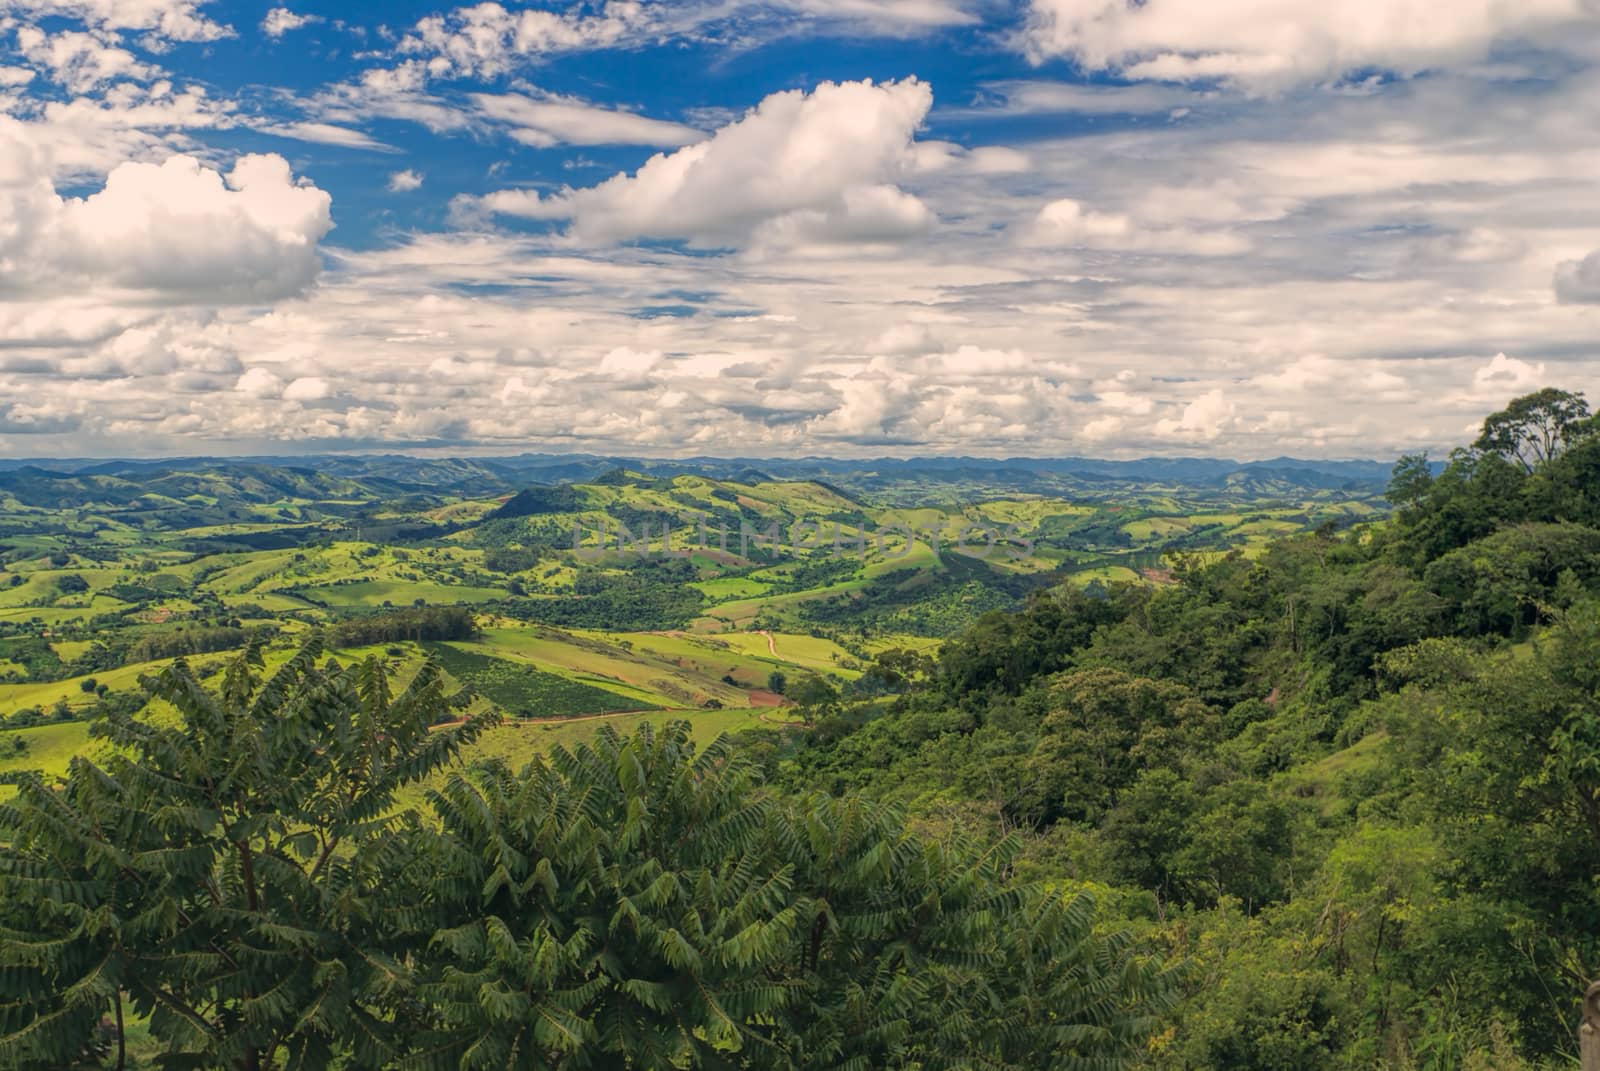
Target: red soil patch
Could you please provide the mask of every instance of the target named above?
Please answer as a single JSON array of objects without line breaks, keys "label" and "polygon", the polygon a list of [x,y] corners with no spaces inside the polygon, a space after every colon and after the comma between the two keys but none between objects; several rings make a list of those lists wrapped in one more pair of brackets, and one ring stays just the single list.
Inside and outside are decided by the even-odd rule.
[{"label": "red soil patch", "polygon": [[763,690],[753,690],[748,693],[748,699],[751,707],[780,707],[785,705],[789,702],[779,694]]}]

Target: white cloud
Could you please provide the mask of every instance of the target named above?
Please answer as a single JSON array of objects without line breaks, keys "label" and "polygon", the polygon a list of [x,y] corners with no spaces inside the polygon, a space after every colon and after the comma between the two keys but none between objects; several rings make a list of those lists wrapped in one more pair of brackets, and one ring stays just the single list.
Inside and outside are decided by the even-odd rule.
[{"label": "white cloud", "polygon": [[333,124],[311,121],[299,121],[288,123],[252,123],[252,128],[264,134],[313,143],[384,152],[396,151],[393,147],[357,130]]},{"label": "white cloud", "polygon": [[716,131],[710,139],[649,160],[634,175],[620,174],[597,186],[546,198],[515,192],[487,197],[482,204],[491,211],[571,221],[571,234],[585,241],[614,241],[640,237],[679,238],[706,245],[747,242],[754,236],[792,240],[887,239],[926,228],[932,216],[923,204],[891,183],[914,167],[913,137],[932,103],[928,85],[911,79],[878,85],[871,82],[823,83],[810,93],[791,91],[773,94],[743,118]]},{"label": "white cloud", "polygon": [[631,47],[651,41],[688,40],[753,43],[818,27],[836,27],[862,33],[899,36],[976,23],[981,0],[636,0],[601,0],[566,13],[536,9],[510,10],[496,2],[479,3],[421,19],[399,44],[399,53],[425,57],[430,76],[496,78],[543,57],[578,51]]},{"label": "white cloud", "polygon": [[99,30],[146,32],[172,41],[193,42],[211,41],[232,35],[232,29],[200,13],[208,5],[207,0],[0,0],[0,15],[13,14],[30,19],[53,17],[75,19]]},{"label": "white cloud", "polygon": [[1032,158],[1025,152],[1005,146],[982,146],[970,149],[952,142],[938,141],[919,141],[912,145],[912,158],[915,171],[919,173],[937,173],[949,171],[963,171],[975,175],[1004,175],[1028,172],[1033,166]]},{"label": "white cloud", "polygon": [[1002,115],[1071,114],[1121,116],[1171,112],[1191,107],[1207,98],[1202,94],[1186,88],[1155,85],[1101,85],[1032,80],[994,82],[984,86],[986,100],[971,108],[948,110],[950,115]]},{"label": "white cloud", "polygon": [[32,26],[22,26],[16,32],[18,50],[29,62],[44,70],[50,78],[74,93],[84,93],[110,82],[121,79],[147,81],[162,74],[158,67],[141,62],[130,52],[113,44],[115,39],[80,31],[65,31],[49,35]]},{"label": "white cloud", "polygon": [[431,55],[430,74],[436,77],[492,77],[506,73],[519,58],[611,46],[642,26],[647,18],[646,5],[632,0],[607,0],[596,15],[563,14],[542,10],[509,11],[497,3],[485,2],[421,20],[401,44],[401,53]]},{"label": "white cloud", "polygon": [[1062,55],[1090,70],[1111,70],[1128,79],[1178,82],[1219,81],[1255,89],[1274,90],[1298,83],[1334,79],[1351,72],[1378,68],[1408,75],[1433,67],[1469,64],[1484,59],[1497,40],[1553,34],[1572,24],[1594,23],[1597,14],[1581,0],[1359,0],[1311,5],[1301,0],[1154,0],[1137,4],[1122,0],[1030,0],[1029,18],[1021,43],[1033,61]]},{"label": "white cloud", "polygon": [[324,378],[316,376],[307,376],[294,379],[283,389],[282,396],[284,400],[294,402],[317,401],[328,398],[333,392],[330,383]]},{"label": "white cloud", "polygon": [[626,382],[645,382],[649,373],[660,364],[663,355],[658,351],[637,351],[628,347],[618,347],[605,354],[599,361],[597,367],[598,375]]},{"label": "white cloud", "polygon": [[473,94],[471,98],[482,116],[510,127],[514,140],[535,147],[546,147],[562,144],[587,146],[606,145],[639,145],[673,148],[694,143],[706,137],[701,131],[676,123],[653,119],[628,112],[599,107],[576,99],[551,96],[539,99],[519,94]]},{"label": "white cloud", "polygon": [[784,6],[799,14],[864,24],[890,34],[950,26],[970,25],[978,20],[970,10],[972,3],[956,0],[786,0]]},{"label": "white cloud", "polygon": [[1581,259],[1561,262],[1556,269],[1554,287],[1558,300],[1566,304],[1600,304],[1600,249]]},{"label": "white cloud", "polygon": [[1533,363],[1510,357],[1503,353],[1498,353],[1473,374],[1473,386],[1476,391],[1492,398],[1509,398],[1547,385],[1547,372],[1545,363]]},{"label": "white cloud", "polygon": [[374,68],[364,71],[356,81],[326,87],[308,102],[308,107],[321,119],[336,123],[359,124],[374,118],[398,119],[418,123],[436,134],[470,129],[477,121],[472,113],[426,92],[428,76],[425,63],[418,60],[407,60],[392,68]]},{"label": "white cloud", "polygon": [[331,227],[329,195],[313,186],[296,184],[286,161],[274,154],[241,157],[226,177],[189,156],[173,156],[163,164],[125,163],[111,170],[101,191],[82,198],[61,198],[44,177],[0,189],[0,291],[47,293],[87,281],[182,301],[262,302],[301,292],[315,280],[320,264],[316,245]]},{"label": "white cloud", "polygon": [[1059,199],[1044,206],[1029,226],[1021,231],[1020,238],[1026,245],[1081,247],[1131,251],[1154,251],[1202,256],[1228,256],[1246,251],[1250,246],[1249,240],[1224,230],[1199,231],[1183,227],[1153,227],[1136,224],[1127,214],[1087,210],[1075,199]]},{"label": "white cloud", "polygon": [[262,33],[277,40],[286,34],[302,27],[322,21],[320,16],[299,14],[281,6],[268,11],[261,24]]},{"label": "white cloud", "polygon": [[283,392],[284,384],[278,376],[264,367],[257,366],[249,369],[239,376],[234,387],[235,391],[255,398],[266,399],[281,397]]},{"label": "white cloud", "polygon": [[[1510,46],[1465,72],[1257,98],[1188,85],[1058,86],[1037,81],[989,85],[970,107],[933,112],[942,140],[915,140],[927,90],[857,85],[779,96],[751,114],[672,107],[685,128],[622,109],[512,86],[452,85],[456,62],[423,48],[306,99],[275,90],[229,98],[111,73],[76,98],[44,85],[0,94],[0,399],[0,446],[17,453],[83,454],[365,448],[442,440],[458,449],[741,454],[1153,454],[1380,456],[1452,445],[1508,397],[1548,383],[1597,393],[1591,253],[1600,242],[1600,76],[1575,60]],[[496,153],[529,187],[493,194],[477,207],[557,221],[569,230],[380,231],[378,243],[316,253],[328,223],[320,200],[273,223],[215,175],[232,167],[206,132],[239,127],[340,146],[383,148],[362,132],[386,118],[486,140],[661,139],[716,135],[634,169],[649,153],[568,153],[569,175],[609,176],[590,159],[633,159],[627,174],[563,193],[532,181],[563,175],[556,153]],[[610,48],[676,48],[687,39],[749,47],[773,31],[915,32],[917,15],[946,5],[882,5],[883,26],[853,15],[850,0],[644,3],[642,20]],[[371,219],[411,206],[377,194],[397,166],[427,168],[429,190],[447,178],[425,163],[439,143],[409,156],[366,160]],[[202,178],[151,178],[161,196],[140,199],[106,176],[129,161],[152,168],[180,152]],[[148,32],[89,25],[85,34],[150,63]],[[119,228],[70,210],[84,191],[113,187]],[[497,118],[471,98],[475,90],[506,106],[573,106]],[[307,192],[287,172],[249,194]],[[1049,113],[1073,118],[1000,124],[986,118]],[[606,4],[538,6],[602,18]],[[700,248],[688,254],[637,235],[680,239]],[[979,1],[946,11],[998,13],[1005,5]],[[236,210],[208,210],[206,181]],[[549,52],[501,55],[512,71]],[[163,65],[206,57],[180,48]]]},{"label": "white cloud", "polygon": [[1217,439],[1234,420],[1236,408],[1221,389],[1212,389],[1186,404],[1178,417],[1159,420],[1154,426],[1155,433],[1161,437],[1181,441],[1208,441]]},{"label": "white cloud", "polygon": [[323,20],[316,14],[297,14],[287,8],[272,8],[261,22],[261,32],[274,40],[301,28]]},{"label": "white cloud", "polygon": [[36,72],[26,68],[0,65],[0,88],[13,88],[28,85],[36,76]]},{"label": "white cloud", "polygon": [[392,173],[388,178],[387,189],[392,192],[410,192],[421,188],[424,182],[424,175],[414,170],[407,169]]}]

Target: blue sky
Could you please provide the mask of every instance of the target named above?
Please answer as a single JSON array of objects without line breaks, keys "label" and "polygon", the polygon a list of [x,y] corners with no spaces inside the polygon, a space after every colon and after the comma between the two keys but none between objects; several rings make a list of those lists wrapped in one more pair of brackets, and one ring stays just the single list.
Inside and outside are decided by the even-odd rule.
[{"label": "blue sky", "polygon": [[1375,456],[1450,446],[1513,394],[1548,384],[1593,389],[1600,282],[1600,12],[1590,0],[1352,0],[1337,6],[1283,0],[636,0],[524,4],[296,3],[288,7],[185,0],[0,0],[0,449],[15,456],[407,449],[459,453],[565,449],[656,454],[1173,454]]}]

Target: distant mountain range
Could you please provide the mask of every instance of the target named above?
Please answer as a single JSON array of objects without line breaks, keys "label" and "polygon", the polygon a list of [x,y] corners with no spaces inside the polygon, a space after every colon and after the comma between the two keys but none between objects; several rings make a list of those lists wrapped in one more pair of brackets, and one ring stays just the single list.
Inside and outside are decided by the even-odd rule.
[{"label": "distant mountain range", "polygon": [[592,482],[622,471],[657,478],[691,475],[748,483],[763,479],[824,481],[854,492],[906,491],[922,484],[985,486],[1023,492],[1112,491],[1125,486],[1165,486],[1272,494],[1305,491],[1346,491],[1357,494],[1379,492],[1389,480],[1393,462],[1370,460],[1315,460],[1288,458],[1243,462],[1212,458],[1150,458],[1122,461],[1081,458],[1007,458],[934,457],[913,459],[739,458],[642,459],[616,456],[526,454],[506,457],[422,458],[403,455],[336,455],[135,459],[0,459],[0,487],[14,491],[68,477],[99,484],[127,483],[125,493],[147,492],[167,474],[215,472],[274,484],[284,479],[320,481],[347,479],[386,486],[391,491],[483,496],[514,493],[528,486]]}]

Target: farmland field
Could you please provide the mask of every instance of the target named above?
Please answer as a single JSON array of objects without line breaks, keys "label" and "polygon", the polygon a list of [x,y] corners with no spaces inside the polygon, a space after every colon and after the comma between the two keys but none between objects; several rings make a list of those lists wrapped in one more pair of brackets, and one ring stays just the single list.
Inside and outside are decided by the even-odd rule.
[{"label": "farmland field", "polygon": [[[698,727],[782,720],[787,699],[768,686],[822,681],[842,694],[878,687],[867,672],[885,651],[936,654],[941,641],[994,610],[1013,609],[1056,585],[1161,584],[1163,554],[1251,554],[1283,532],[1380,515],[1385,505],[1372,488],[1344,493],[1277,483],[1221,489],[1195,484],[1110,485],[1055,477],[884,476],[846,469],[830,480],[778,479],[757,472],[650,475],[621,468],[562,485],[507,485],[500,494],[458,490],[449,482],[466,471],[474,488],[495,478],[445,465],[440,484],[396,495],[349,477],[256,465],[85,478],[0,473],[5,542],[0,548],[0,745],[10,730],[30,746],[8,764],[35,762],[55,773],[86,740],[82,722],[110,705],[140,703],[140,680],[183,656],[209,672],[254,644],[270,668],[319,630],[342,659],[378,657],[401,679],[432,657],[452,682],[516,719],[580,719],[602,714],[685,712]],[[572,530],[612,531],[626,525],[636,542],[579,553]],[[557,729],[496,729],[490,740],[553,739]],[[432,634],[449,610],[449,634]]]}]

